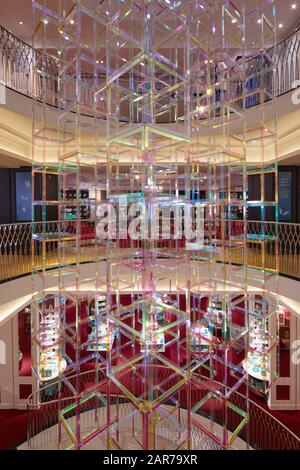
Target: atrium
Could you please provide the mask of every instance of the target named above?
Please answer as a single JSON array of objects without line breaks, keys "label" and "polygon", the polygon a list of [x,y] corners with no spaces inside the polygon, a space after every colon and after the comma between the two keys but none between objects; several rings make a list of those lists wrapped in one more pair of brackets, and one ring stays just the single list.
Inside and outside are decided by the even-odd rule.
[{"label": "atrium", "polygon": [[13,0],[0,2],[0,450],[84,450],[111,451],[105,463],[137,466],[138,452],[165,451],[153,464],[196,464],[198,450],[300,451],[300,0]]}]

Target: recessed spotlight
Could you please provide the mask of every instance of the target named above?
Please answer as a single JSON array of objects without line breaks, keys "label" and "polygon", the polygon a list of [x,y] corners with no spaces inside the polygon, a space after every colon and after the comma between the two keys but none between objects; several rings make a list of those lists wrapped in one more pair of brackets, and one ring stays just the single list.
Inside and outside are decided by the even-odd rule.
[{"label": "recessed spotlight", "polygon": [[23,21],[19,21],[19,24],[22,25],[23,25]]},{"label": "recessed spotlight", "polygon": [[43,23],[47,25],[48,23],[48,21],[45,17],[43,20]]},{"label": "recessed spotlight", "polygon": [[297,8],[297,4],[295,3],[294,2],[291,6],[292,9],[296,9]]},{"label": "recessed spotlight", "polygon": [[70,22],[70,24],[74,25],[75,22],[74,19],[71,19]]},{"label": "recessed spotlight", "polygon": [[281,22],[278,26],[280,29],[283,28],[283,24]]},{"label": "recessed spotlight", "polygon": [[259,18],[257,22],[259,23],[257,24],[259,24],[263,23],[262,22],[261,18],[260,20]]},{"label": "recessed spotlight", "polygon": [[232,24],[234,24],[238,21],[236,19],[232,19]]}]

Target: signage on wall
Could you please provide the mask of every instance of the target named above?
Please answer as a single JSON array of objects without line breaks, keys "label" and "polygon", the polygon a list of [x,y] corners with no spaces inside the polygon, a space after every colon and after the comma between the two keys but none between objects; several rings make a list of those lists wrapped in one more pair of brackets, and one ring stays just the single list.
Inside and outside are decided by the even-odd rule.
[{"label": "signage on wall", "polygon": [[292,217],[292,171],[280,171],[278,176],[279,196],[279,221],[290,221]]},{"label": "signage on wall", "polygon": [[18,171],[20,172],[16,172],[16,181],[15,179],[16,187],[16,219],[18,222],[25,221],[31,221],[32,217],[32,177],[31,172]]}]

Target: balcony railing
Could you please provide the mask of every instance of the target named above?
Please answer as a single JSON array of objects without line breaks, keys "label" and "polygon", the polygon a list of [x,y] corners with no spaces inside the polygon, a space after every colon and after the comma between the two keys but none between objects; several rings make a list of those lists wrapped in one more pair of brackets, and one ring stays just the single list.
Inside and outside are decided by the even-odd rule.
[{"label": "balcony railing", "polygon": [[[33,393],[28,399],[28,448],[33,450],[46,449],[57,449],[57,428],[59,407],[63,408],[74,403],[74,397],[70,396],[69,388],[63,386],[59,397],[58,380]],[[248,442],[251,449],[264,450],[300,450],[300,439],[266,410],[253,401],[249,399],[249,424],[242,431],[239,436],[244,442]],[[106,422],[106,412],[103,399],[106,394],[106,382],[104,370],[99,369],[96,376],[95,370],[85,372],[69,377],[69,382],[78,388],[82,394],[88,393],[92,388],[98,390],[103,400],[98,399],[96,393],[92,401],[87,401],[81,408],[80,426],[83,433],[91,431],[97,422],[102,424]],[[207,449],[216,450],[221,448],[213,440],[196,426],[192,425],[191,433],[193,449]],[[132,410],[126,398],[121,395],[111,395],[111,403],[119,402],[119,413],[129,415]],[[172,433],[168,428],[168,423],[163,422],[161,427],[157,430],[160,437],[165,438],[172,446]],[[235,391],[230,399],[235,406],[245,409],[245,396]],[[239,424],[239,416],[233,411],[228,414],[228,431],[236,429]],[[192,399],[198,402],[207,394],[207,389],[191,388]],[[223,420],[222,410],[213,410],[214,422],[222,424]],[[158,366],[157,373],[161,379],[169,374],[169,369]],[[180,406],[184,410],[187,405],[185,393],[180,395]],[[68,419],[73,423],[76,413],[76,409],[68,413]],[[203,412],[201,416],[209,418],[208,412]],[[185,427],[184,417],[182,414],[181,423]],[[63,445],[68,440],[62,435]],[[132,429],[129,424],[128,433]]]},{"label": "balcony railing", "polygon": [[[0,225],[0,283],[30,273],[39,267],[52,268],[59,265],[60,225],[56,220],[51,222],[20,223]],[[248,239],[247,246],[247,264],[252,267],[271,269],[276,269],[277,257],[275,247],[275,241],[278,237],[278,257],[280,274],[300,280],[300,224],[248,221],[247,226]],[[226,222],[224,230],[217,223],[205,224],[205,234],[206,242],[220,251],[220,261],[241,264],[245,263],[244,243],[241,239],[244,232],[243,225],[240,221]],[[64,262],[75,263],[92,262],[95,257],[95,230],[93,221],[81,224],[80,234],[82,250],[69,249],[64,251]],[[46,248],[42,254],[42,242],[35,242],[35,253],[32,257],[32,233],[36,235],[43,232],[53,235],[47,240]],[[184,249],[184,240],[159,240],[159,248],[177,248]],[[116,249],[124,249],[137,248],[137,242],[129,240],[119,240],[116,245]],[[230,250],[227,245],[225,251],[222,247],[229,239],[241,243],[241,248]],[[74,235],[75,225],[71,222],[68,229],[70,235]],[[267,240],[263,249],[261,241],[262,232]],[[105,256],[105,250],[103,246],[103,253]],[[62,234],[66,236],[66,231]]]},{"label": "balcony railing", "polygon": [[[57,96],[59,69],[58,65],[59,61],[52,56],[43,56],[41,73],[34,73],[34,63],[38,65],[41,53],[22,41],[0,25],[0,83],[24,95],[38,99],[41,95],[41,90],[47,90],[46,97],[48,106],[57,106]],[[244,81],[244,92],[249,95],[245,100],[245,107],[249,108],[260,103],[262,99],[259,92],[263,89],[271,92],[272,96],[280,96],[294,89],[298,86],[300,78],[300,28],[276,45],[278,46],[269,49],[266,54],[258,54],[246,61],[246,77]],[[94,98],[92,87],[83,87],[82,94],[82,107],[84,114],[89,114],[89,110],[93,109]],[[230,83],[231,93],[238,97],[242,87]],[[93,84],[93,75],[87,72],[84,76],[85,83]],[[275,66],[277,70],[277,76],[276,81],[272,72]],[[268,101],[270,93],[264,93],[264,99]],[[274,60],[274,64],[270,64],[270,59]],[[271,58],[266,61],[266,57]]]}]

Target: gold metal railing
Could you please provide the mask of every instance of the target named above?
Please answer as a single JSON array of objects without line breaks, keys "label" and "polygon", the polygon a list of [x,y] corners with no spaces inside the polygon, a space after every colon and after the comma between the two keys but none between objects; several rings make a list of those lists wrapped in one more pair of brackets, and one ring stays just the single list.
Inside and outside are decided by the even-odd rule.
[{"label": "gold metal railing", "polygon": [[[275,239],[278,238],[279,252],[279,268],[280,274],[298,279],[300,278],[300,224],[278,223],[269,222],[247,221],[247,227],[248,239],[246,253],[244,248],[245,244],[241,241],[241,248],[230,250],[226,245],[227,240],[236,240],[238,245],[244,232],[241,221],[227,221],[223,230],[217,227],[217,223],[213,223],[213,230],[206,227],[210,238],[205,242],[216,246],[219,244],[220,261],[227,262],[233,262],[237,264],[246,264],[253,267],[271,269],[276,269],[276,260]],[[51,222],[20,223],[0,225],[0,281],[2,282],[31,273],[34,268],[43,264],[50,268],[59,265],[59,242],[56,236],[46,243],[46,257],[42,261],[42,247],[36,244],[34,256],[32,256],[32,233],[36,234],[44,232],[59,234],[59,224],[56,220]],[[94,254],[93,247],[94,234],[90,224],[86,230],[81,229],[81,236],[84,241],[86,248],[79,253],[74,250],[69,250],[67,260],[65,255],[64,261],[70,263],[93,261]],[[169,248],[172,244],[172,240],[162,240],[160,243],[162,248]],[[123,242],[118,249],[130,248],[131,244],[127,245]],[[262,237],[268,241],[261,242]],[[223,238],[223,243],[218,242]]]}]

